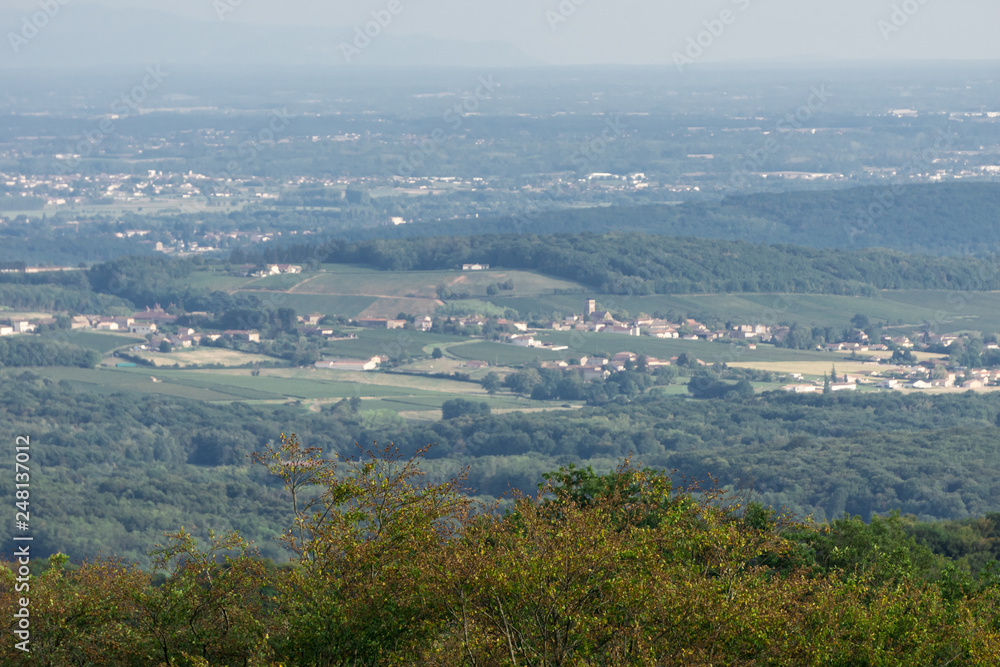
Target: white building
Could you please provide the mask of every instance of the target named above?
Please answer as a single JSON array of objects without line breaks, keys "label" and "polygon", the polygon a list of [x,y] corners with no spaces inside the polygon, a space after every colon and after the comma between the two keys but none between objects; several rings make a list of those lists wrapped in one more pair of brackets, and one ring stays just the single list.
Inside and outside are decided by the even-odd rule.
[{"label": "white building", "polygon": [[315,362],[314,367],[320,369],[359,372],[374,371],[382,361],[377,355],[366,361],[362,360],[333,360],[319,361]]}]

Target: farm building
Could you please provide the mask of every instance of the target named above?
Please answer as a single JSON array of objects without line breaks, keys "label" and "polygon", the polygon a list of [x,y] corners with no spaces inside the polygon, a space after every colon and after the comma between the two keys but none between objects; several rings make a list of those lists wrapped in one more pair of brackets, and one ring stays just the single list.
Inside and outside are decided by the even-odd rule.
[{"label": "farm building", "polygon": [[317,361],[314,365],[317,369],[347,371],[362,372],[375,370],[381,362],[380,357],[376,356],[366,361],[362,360],[333,360]]}]

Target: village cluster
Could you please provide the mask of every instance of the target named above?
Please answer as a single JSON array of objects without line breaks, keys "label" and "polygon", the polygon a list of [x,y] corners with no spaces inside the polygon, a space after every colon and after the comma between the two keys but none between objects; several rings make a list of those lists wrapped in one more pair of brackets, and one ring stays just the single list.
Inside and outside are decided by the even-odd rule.
[{"label": "village cluster", "polygon": [[[673,322],[662,318],[640,317],[621,320],[608,310],[599,309],[596,299],[586,299],[582,313],[543,323],[477,316],[432,317],[428,315],[399,318],[338,318],[319,313],[298,316],[296,327],[300,335],[331,340],[357,335],[343,332],[343,327],[431,332],[449,331],[472,336],[488,335],[493,340],[513,346],[556,352],[570,351],[570,346],[545,340],[546,332],[580,332],[723,343],[754,351],[759,343],[782,343],[789,334],[790,327],[758,324],[732,324],[725,328],[712,328],[692,318]],[[981,388],[1000,385],[1000,368],[957,368],[946,355],[926,355],[922,358],[897,359],[898,353],[931,347],[945,351],[968,336],[925,334],[915,343],[906,335],[885,335],[875,342],[861,329],[854,329],[852,340],[817,347],[817,351],[842,353],[854,372],[807,378],[794,372],[784,375],[791,382],[784,390],[796,393],[855,390],[864,386],[890,389]],[[250,343],[262,343],[262,332],[256,329],[201,330],[177,324],[178,317],[157,305],[127,316],[83,315],[0,320],[0,337],[34,333],[59,326],[65,329],[125,333],[146,338],[132,347],[134,352],[162,352],[213,344],[223,338]],[[611,372],[635,367],[641,356],[631,352],[621,352],[613,356],[568,355],[564,361],[544,361],[543,367],[577,370],[586,381],[606,378]],[[385,354],[363,359],[322,359],[313,365],[319,369],[362,372],[376,370],[390,360]],[[301,273],[301,265],[269,264],[242,267],[247,275],[276,275]],[[679,357],[662,360],[643,355],[640,362],[646,369],[676,363]],[[468,368],[482,368],[491,365],[487,361],[466,361]],[[464,265],[463,270],[486,270],[487,264]],[[186,313],[203,321],[214,317],[209,313]],[[1000,350],[998,343],[984,343],[984,351]],[[706,366],[706,362],[691,357],[688,364]]]}]

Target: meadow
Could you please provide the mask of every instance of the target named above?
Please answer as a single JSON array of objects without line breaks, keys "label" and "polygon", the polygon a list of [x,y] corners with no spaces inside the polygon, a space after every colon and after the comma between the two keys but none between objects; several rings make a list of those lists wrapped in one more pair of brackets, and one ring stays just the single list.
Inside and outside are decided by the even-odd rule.
[{"label": "meadow", "polygon": [[377,355],[385,355],[395,357],[403,355],[419,355],[425,352],[429,353],[435,347],[468,342],[469,338],[460,336],[428,333],[402,329],[364,329],[356,332],[357,338],[337,340],[328,343],[324,350],[325,357],[340,356],[356,359],[367,359]]},{"label": "meadow", "polygon": [[108,333],[86,330],[65,330],[61,331],[44,332],[41,336],[96,350],[102,354],[106,354],[116,349],[124,347],[145,344],[147,339],[135,335],[115,333]]},{"label": "meadow", "polygon": [[446,288],[456,293],[482,299],[491,299],[486,292],[490,285],[513,281],[514,289],[502,293],[523,298],[535,298],[564,290],[582,290],[579,284],[528,271],[512,270],[464,271],[412,271],[390,272],[354,265],[324,265],[321,271],[307,271],[300,274],[286,274],[254,279],[243,279],[205,271],[197,273],[196,284],[211,289],[255,295],[268,304],[293,308],[300,313],[318,312],[356,317],[394,317],[401,312],[418,315],[430,315],[445,303],[438,298],[438,288]]},{"label": "meadow", "polygon": [[183,367],[214,365],[229,367],[245,366],[256,363],[265,364],[286,363],[279,359],[263,355],[251,354],[215,347],[193,347],[191,348],[179,348],[169,353],[147,351],[135,353],[139,357],[151,362],[157,367],[171,367],[176,366]]},{"label": "meadow", "polygon": [[479,360],[488,362],[494,366],[517,366],[531,362],[536,359],[543,361],[564,360],[569,353],[567,351],[555,352],[537,348],[524,348],[508,344],[480,341],[466,344],[450,346],[446,349],[449,354],[463,360]]},{"label": "meadow", "polygon": [[78,369],[61,367],[38,369],[38,374],[53,381],[64,382],[73,387],[107,395],[121,392],[169,396],[219,404],[238,402],[265,404],[291,404],[315,411],[344,399],[360,398],[363,410],[387,410],[421,420],[435,420],[441,417],[441,404],[455,398],[486,402],[492,409],[509,410],[529,408],[560,409],[565,402],[540,402],[504,394],[490,396],[476,383],[437,378],[395,374],[343,372],[318,369],[262,369],[256,377],[247,369],[117,368]]}]

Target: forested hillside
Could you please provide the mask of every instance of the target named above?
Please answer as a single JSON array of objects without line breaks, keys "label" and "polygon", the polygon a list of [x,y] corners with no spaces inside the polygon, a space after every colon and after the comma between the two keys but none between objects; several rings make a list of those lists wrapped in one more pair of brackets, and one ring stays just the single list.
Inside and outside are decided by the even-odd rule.
[{"label": "forested hillside", "polygon": [[347,232],[344,237],[356,239],[495,234],[558,234],[587,232],[598,234],[614,231],[641,232],[656,235],[747,241],[753,243],[790,244],[816,248],[886,248],[910,253],[935,255],[994,254],[1000,245],[1000,233],[995,224],[1000,215],[1000,184],[957,183],[876,186],[727,196],[717,202],[687,202],[674,205],[619,206],[550,211],[548,201],[525,206],[523,213],[503,218],[471,221],[466,219]]},{"label": "forested hillside", "polygon": [[[814,249],[803,247],[629,233],[586,234],[456,236],[349,242],[338,240],[316,245],[235,250],[230,259],[235,265],[268,262],[306,264],[329,263],[369,265],[387,271],[455,270],[468,263],[486,263],[495,268],[533,270],[582,284],[596,292],[610,294],[797,293],[869,296],[886,289],[988,291],[1000,289],[1000,272],[992,257],[941,257],[876,250]],[[162,257],[126,257],[95,265],[86,271],[34,274],[0,273],[0,301],[19,310],[43,309],[93,313],[155,305],[173,305],[186,310],[219,313],[235,308],[253,308],[259,305],[252,295],[232,295],[191,284],[190,275],[212,261]]]},{"label": "forested hillside", "polygon": [[532,234],[421,238],[350,243],[335,241],[319,246],[268,249],[258,254],[237,251],[232,261],[310,261],[369,264],[385,270],[423,270],[456,269],[467,263],[487,263],[494,267],[531,269],[578,282],[609,294],[677,294],[719,292],[784,292],[865,295],[884,289],[930,289],[985,290],[1000,289],[1000,272],[993,261],[986,259],[930,257],[875,250],[821,250],[785,245],[774,246],[739,242],[620,233],[598,235],[585,234],[538,236]]},{"label": "forested hillside", "polygon": [[189,279],[193,271],[205,265],[203,258],[171,258],[160,254],[153,256],[128,256],[96,264],[87,270],[69,271],[56,271],[28,274],[16,271],[0,273],[0,304],[14,310],[103,314],[132,314],[136,309],[160,304],[164,307],[171,305],[191,311],[221,312],[229,308],[258,303],[254,297],[233,297],[223,292],[192,286]]},{"label": "forested hillside", "polygon": [[[356,443],[394,442],[407,456],[432,443],[424,468],[433,480],[443,480],[469,465],[469,484],[479,494],[496,498],[515,488],[529,493],[545,473],[571,461],[607,470],[632,453],[640,463],[752,492],[759,501],[821,520],[839,518],[844,511],[867,518],[896,509],[923,519],[964,519],[988,514],[1000,506],[1000,493],[992,476],[996,466],[995,444],[1000,438],[1000,395],[906,396],[895,394],[791,396],[780,393],[706,400],[646,397],[572,412],[469,415],[427,423],[408,423],[360,408],[359,401],[344,401],[317,414],[284,407],[244,405],[214,406],[157,396],[83,393],[68,383],[52,383],[29,372],[7,371],[0,403],[0,434],[9,439],[28,433],[37,444],[32,456],[44,472],[32,501],[40,521],[35,543],[41,552],[63,551],[77,558],[104,550],[147,564],[146,551],[163,531],[185,526],[204,539],[209,529],[237,529],[258,542],[266,555],[280,559],[283,552],[266,537],[279,531],[275,490],[261,474],[247,467],[247,457],[290,431],[328,455],[356,455]],[[0,493],[13,493],[11,477],[0,479]]]}]

